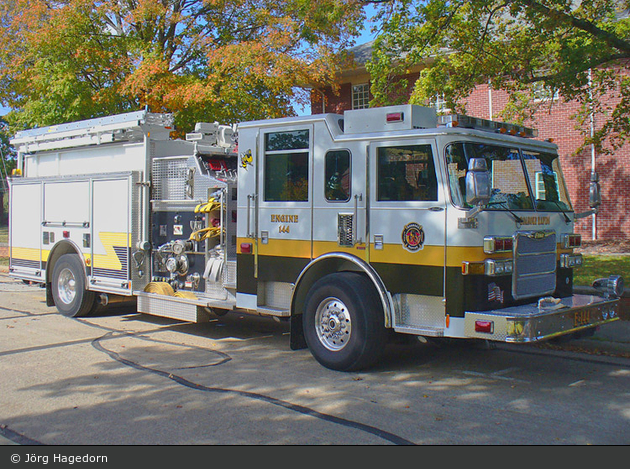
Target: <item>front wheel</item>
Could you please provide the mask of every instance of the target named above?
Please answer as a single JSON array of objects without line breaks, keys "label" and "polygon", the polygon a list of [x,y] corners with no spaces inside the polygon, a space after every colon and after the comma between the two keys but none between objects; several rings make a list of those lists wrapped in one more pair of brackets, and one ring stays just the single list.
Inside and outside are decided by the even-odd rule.
[{"label": "front wheel", "polygon": [[96,303],[96,298],[93,292],[86,290],[84,269],[81,261],[78,255],[74,254],[63,254],[55,264],[53,269],[52,286],[52,293],[55,305],[60,313],[67,317],[76,317],[88,315],[94,308]]},{"label": "front wheel", "polygon": [[311,352],[318,362],[328,368],[341,371],[351,371],[369,367],[379,358],[386,344],[386,335],[382,303],[372,283],[363,275],[352,272],[342,272],[325,276],[314,284],[307,296],[305,312],[303,316],[303,326],[306,342]]}]

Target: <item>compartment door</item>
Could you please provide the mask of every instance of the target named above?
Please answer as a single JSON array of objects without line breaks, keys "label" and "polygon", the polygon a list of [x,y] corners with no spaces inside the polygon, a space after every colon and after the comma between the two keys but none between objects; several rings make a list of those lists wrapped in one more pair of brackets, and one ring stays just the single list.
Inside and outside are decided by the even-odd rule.
[{"label": "compartment door", "polygon": [[91,180],[92,200],[92,213],[90,253],[91,274],[90,281],[96,290],[128,294],[131,288],[130,275],[131,235],[131,193],[132,177],[130,175],[111,178],[100,178]]},{"label": "compartment door", "polygon": [[10,188],[10,220],[9,224],[10,258],[10,272],[17,277],[37,281],[44,281],[42,270],[45,268],[46,256],[42,256],[42,247],[41,243],[42,237],[42,182],[30,182],[28,183],[11,183]]}]

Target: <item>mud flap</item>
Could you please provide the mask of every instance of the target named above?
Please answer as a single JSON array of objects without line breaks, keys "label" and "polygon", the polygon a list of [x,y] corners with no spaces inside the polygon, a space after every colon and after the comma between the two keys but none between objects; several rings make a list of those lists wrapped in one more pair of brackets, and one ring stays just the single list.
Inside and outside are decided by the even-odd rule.
[{"label": "mud flap", "polygon": [[47,282],[45,287],[46,291],[46,305],[49,307],[55,306],[55,305],[52,293],[52,284],[49,282]]},{"label": "mud flap", "polygon": [[290,319],[290,346],[291,350],[299,350],[307,348],[306,341],[304,335],[302,321],[302,314],[293,314]]}]

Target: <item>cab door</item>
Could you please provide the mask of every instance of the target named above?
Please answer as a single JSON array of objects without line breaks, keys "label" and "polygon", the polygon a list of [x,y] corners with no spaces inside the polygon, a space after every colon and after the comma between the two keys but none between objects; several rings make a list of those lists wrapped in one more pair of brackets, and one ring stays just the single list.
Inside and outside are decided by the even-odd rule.
[{"label": "cab door", "polygon": [[311,210],[312,206],[313,140],[313,124],[297,124],[265,128],[261,129],[258,143],[256,221],[257,239],[256,260],[259,295],[258,304],[285,309],[291,296],[291,284],[312,258],[311,242],[312,236]]},{"label": "cab door", "polygon": [[369,261],[381,277],[392,295],[396,308],[395,327],[401,330],[420,331],[436,335],[445,327],[444,287],[445,283],[446,205],[437,146],[434,138],[376,142],[369,145],[368,169],[370,190],[368,198]]}]

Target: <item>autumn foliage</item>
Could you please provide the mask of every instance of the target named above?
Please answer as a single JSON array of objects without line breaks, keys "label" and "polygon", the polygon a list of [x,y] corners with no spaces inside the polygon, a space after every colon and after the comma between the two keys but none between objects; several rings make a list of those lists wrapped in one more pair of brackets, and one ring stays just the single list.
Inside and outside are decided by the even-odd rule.
[{"label": "autumn foliage", "polygon": [[349,45],[363,19],[362,7],[356,0],[96,0],[3,0],[0,6],[0,101],[15,110],[8,117],[15,127],[34,127],[140,109],[148,106],[153,112],[174,112],[179,126],[189,128],[196,120],[230,122],[291,114],[291,100],[307,99],[308,93],[298,89],[331,83],[337,69],[337,54]]}]

